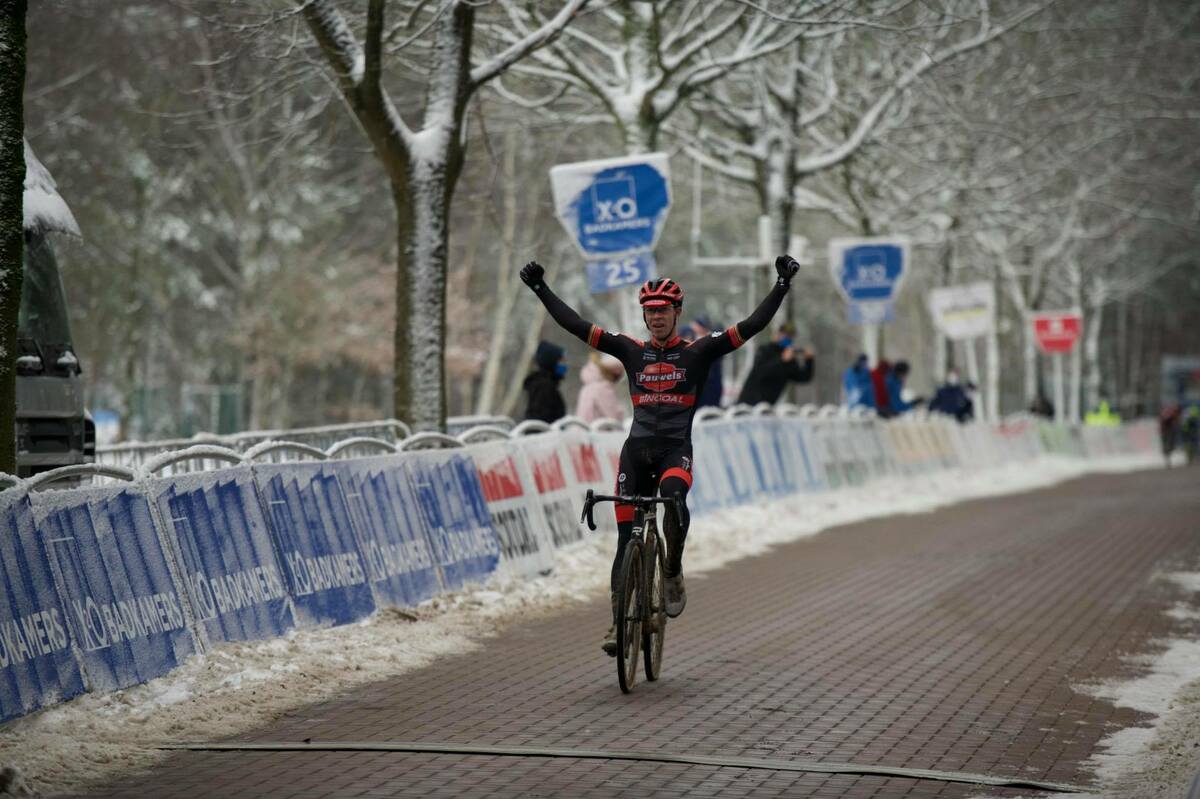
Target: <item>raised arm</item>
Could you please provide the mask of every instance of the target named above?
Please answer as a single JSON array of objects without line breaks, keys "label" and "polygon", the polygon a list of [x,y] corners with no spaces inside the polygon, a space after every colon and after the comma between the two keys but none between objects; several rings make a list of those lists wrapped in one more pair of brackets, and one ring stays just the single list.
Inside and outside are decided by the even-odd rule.
[{"label": "raised arm", "polygon": [[584,319],[574,310],[553,293],[545,283],[543,266],[531,261],[522,268],[520,276],[540,300],[556,323],[591,347],[619,358],[624,362],[632,350],[640,350],[640,344],[625,336],[607,332],[598,326]]},{"label": "raised arm", "polygon": [[592,330],[596,326],[580,317],[578,313],[555,295],[545,283],[543,266],[532,260],[522,268],[520,274],[521,280],[530,288],[543,304],[554,321],[565,330],[591,346],[595,346],[590,340]]},{"label": "raised arm", "polygon": [[740,346],[767,326],[779,308],[789,289],[791,280],[798,271],[799,265],[794,259],[787,255],[777,257],[775,264],[778,277],[776,283],[768,294],[755,310],[745,319],[728,328],[722,333],[697,342],[696,346],[703,346],[714,358],[727,354]]}]

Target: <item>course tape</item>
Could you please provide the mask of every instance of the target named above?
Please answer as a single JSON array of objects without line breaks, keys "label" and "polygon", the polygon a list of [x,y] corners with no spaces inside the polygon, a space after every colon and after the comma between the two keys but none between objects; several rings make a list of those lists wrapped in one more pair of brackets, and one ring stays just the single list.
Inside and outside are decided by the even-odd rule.
[{"label": "course tape", "polygon": [[627,750],[604,750],[561,748],[513,747],[413,742],[330,742],[248,742],[244,743],[170,744],[159,746],[160,750],[211,751],[257,751],[280,752],[315,751],[379,751],[466,755],[614,760],[699,765],[723,768],[741,768],[763,770],[894,777],[1012,788],[1023,788],[1061,793],[1089,793],[1096,789],[1078,785],[1013,777],[1000,777],[974,773],[859,764],[713,756]]}]

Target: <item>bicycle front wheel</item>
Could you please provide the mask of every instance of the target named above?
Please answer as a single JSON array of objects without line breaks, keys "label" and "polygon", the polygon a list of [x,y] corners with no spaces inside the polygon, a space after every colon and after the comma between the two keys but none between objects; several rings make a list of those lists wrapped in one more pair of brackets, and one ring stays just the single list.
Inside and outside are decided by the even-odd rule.
[{"label": "bicycle front wheel", "polygon": [[665,563],[665,547],[659,536],[655,535],[648,539],[645,561],[645,594],[647,598],[642,631],[642,644],[646,680],[651,681],[658,679],[660,672],[667,620],[664,583]]},{"label": "bicycle front wheel", "polygon": [[622,562],[617,589],[616,637],[618,678],[622,692],[628,693],[633,689],[636,679],[643,613],[641,602],[644,573],[642,562],[642,543],[637,540],[630,540],[626,546]]}]

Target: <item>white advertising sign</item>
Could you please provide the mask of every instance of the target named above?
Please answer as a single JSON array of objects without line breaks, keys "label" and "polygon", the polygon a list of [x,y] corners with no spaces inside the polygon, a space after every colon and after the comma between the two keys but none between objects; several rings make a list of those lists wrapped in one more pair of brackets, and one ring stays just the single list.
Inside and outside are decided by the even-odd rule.
[{"label": "white advertising sign", "polygon": [[996,303],[994,289],[990,282],[984,281],[972,284],[932,289],[928,296],[928,306],[934,323],[938,330],[951,340],[964,340],[984,336],[993,329],[995,322],[995,307]]}]

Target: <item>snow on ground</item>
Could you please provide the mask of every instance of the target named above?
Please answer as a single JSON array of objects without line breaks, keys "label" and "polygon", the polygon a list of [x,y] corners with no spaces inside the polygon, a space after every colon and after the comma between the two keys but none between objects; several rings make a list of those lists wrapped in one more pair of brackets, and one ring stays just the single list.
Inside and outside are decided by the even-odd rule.
[{"label": "snow on ground", "polygon": [[[73,790],[151,765],[165,754],[153,748],[161,743],[221,739],[260,726],[294,709],[344,693],[361,684],[395,676],[427,665],[442,655],[464,653],[480,648],[480,641],[503,630],[504,625],[599,596],[606,590],[613,539],[596,535],[557,552],[555,573],[547,577],[523,581],[495,579],[480,587],[434,598],[415,610],[386,610],[360,623],[327,629],[294,631],[290,636],[265,642],[225,645],[148,684],[109,694],[88,694],[0,727],[0,766],[16,766],[34,789],[46,794]],[[685,558],[688,574],[694,575],[838,525],[886,515],[923,512],[957,501],[1033,489],[1096,471],[1127,471],[1158,466],[1157,457],[1122,457],[1090,462],[1049,457],[1031,463],[876,480],[865,486],[789,497],[778,502],[717,512],[694,521]],[[1200,709],[1200,690],[1196,691],[1192,708]]]},{"label": "snow on ground", "polygon": [[[1142,674],[1134,679],[1082,686],[1077,689],[1119,705],[1156,716],[1149,726],[1130,727],[1115,732],[1101,741],[1091,763],[1105,788],[1103,796],[1115,799],[1140,799],[1144,797],[1184,796],[1191,781],[1200,774],[1200,641],[1193,638],[1176,638],[1158,642],[1159,650],[1155,655],[1131,657],[1130,662],[1140,667]],[[1162,579],[1173,584],[1187,595],[1187,600],[1176,604],[1167,614],[1197,632],[1200,619],[1200,571],[1162,575]]]}]

